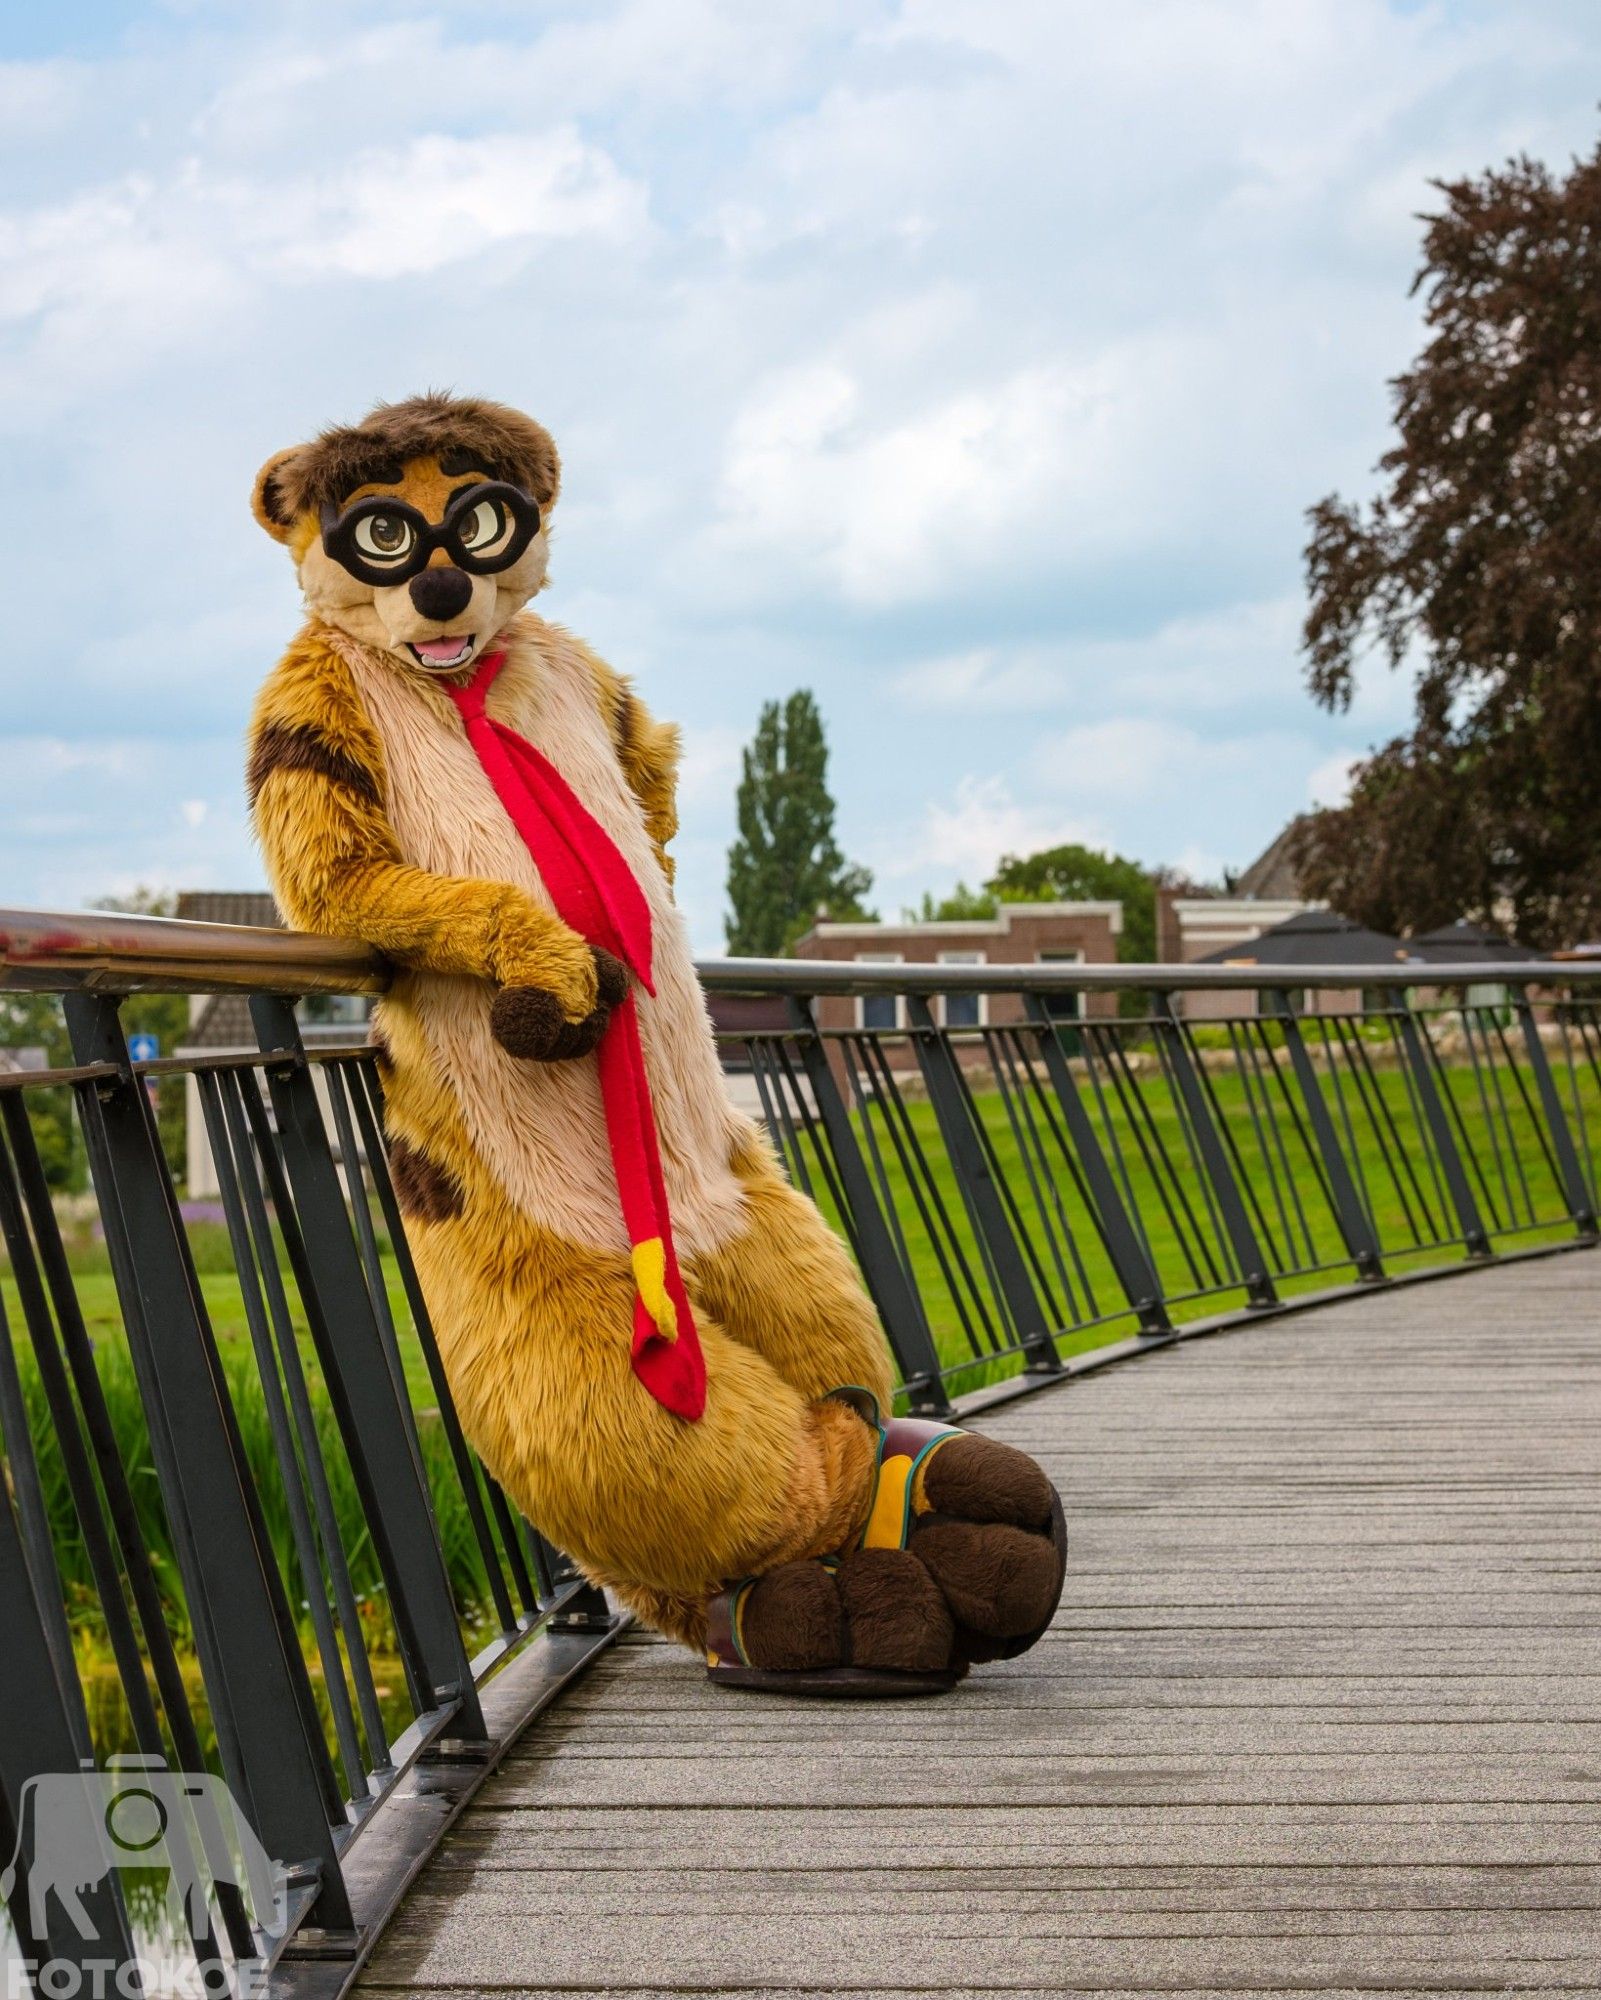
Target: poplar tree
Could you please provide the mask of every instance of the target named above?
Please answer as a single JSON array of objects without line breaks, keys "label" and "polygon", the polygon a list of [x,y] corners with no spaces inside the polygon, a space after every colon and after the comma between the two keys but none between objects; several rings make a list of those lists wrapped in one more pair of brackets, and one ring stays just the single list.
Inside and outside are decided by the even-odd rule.
[{"label": "poplar tree", "polygon": [[782,702],[764,703],[753,739],[742,753],[742,773],[737,796],[738,837],[729,849],[727,885],[729,951],[737,956],[779,956],[822,914],[836,920],[871,920],[862,903],[873,882],[869,870],[846,860],[834,836],[835,803],[827,787],[827,746],[821,717],[811,691],[801,689]]}]

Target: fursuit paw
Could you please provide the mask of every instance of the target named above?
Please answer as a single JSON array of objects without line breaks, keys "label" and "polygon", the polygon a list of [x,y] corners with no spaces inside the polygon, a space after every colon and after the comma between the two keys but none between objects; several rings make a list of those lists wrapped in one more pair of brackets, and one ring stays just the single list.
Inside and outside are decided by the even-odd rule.
[{"label": "fursuit paw", "polygon": [[904,1550],[861,1549],[840,1558],[790,1562],[721,1594],[709,1607],[708,1676],[725,1684],[786,1694],[884,1698],[942,1692],[954,1685],[966,1667],[956,1663],[956,1632],[948,1607],[924,1564]]},{"label": "fursuit paw", "polygon": [[540,1062],[570,1060],[593,1052],[605,1031],[613,1009],[628,992],[629,976],[621,961],[599,947],[594,950],[594,1004],[575,1017],[566,1012],[556,994],[540,986],[507,985],[496,995],[491,1008],[491,1030],[496,1040],[513,1056]]}]

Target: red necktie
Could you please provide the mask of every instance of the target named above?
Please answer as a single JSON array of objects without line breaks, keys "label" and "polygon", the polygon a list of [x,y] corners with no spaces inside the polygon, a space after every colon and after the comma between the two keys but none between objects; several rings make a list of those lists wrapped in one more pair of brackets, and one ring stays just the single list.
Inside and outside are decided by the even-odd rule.
[{"label": "red necktie", "polygon": [[[620,851],[550,761],[516,732],[486,715],[485,701],[506,654],[486,653],[466,686],[443,683],[464,720],[467,739],[540,872],[559,918],[586,940],[620,958],[652,997],[652,920],[646,897]],[[633,1371],[654,1399],[678,1416],[695,1422],[704,1410],[707,1378],[697,1330],[679,1269],[662,1175],[659,1145],[633,991],[614,1009],[596,1052],[605,1121],[636,1285],[632,1358]]]}]

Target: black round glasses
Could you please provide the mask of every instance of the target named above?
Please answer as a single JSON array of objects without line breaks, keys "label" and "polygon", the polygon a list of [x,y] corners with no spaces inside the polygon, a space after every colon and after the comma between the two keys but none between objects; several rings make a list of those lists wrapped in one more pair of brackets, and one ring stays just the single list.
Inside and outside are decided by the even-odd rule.
[{"label": "black round glasses", "polygon": [[322,541],[326,553],[359,580],[378,586],[401,585],[427,567],[434,550],[444,549],[461,569],[474,574],[493,574],[518,561],[540,527],[540,510],[530,495],[509,483],[493,482],[464,488],[451,501],[438,525],[431,524],[416,508],[397,498],[375,495],[359,500],[339,515],[331,507],[323,510]]}]

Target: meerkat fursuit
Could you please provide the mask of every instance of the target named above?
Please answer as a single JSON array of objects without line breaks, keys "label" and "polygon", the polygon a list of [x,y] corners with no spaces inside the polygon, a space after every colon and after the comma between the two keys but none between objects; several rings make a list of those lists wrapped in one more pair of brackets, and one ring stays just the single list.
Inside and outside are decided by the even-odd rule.
[{"label": "meerkat fursuit", "polygon": [[293,558],[308,616],[259,694],[250,731],[247,791],[282,915],[297,928],[367,941],[397,968],[375,1020],[394,1184],[453,1390],[475,1448],[530,1521],[647,1622],[704,1653],[714,1679],[787,1691],[892,1695],[949,1688],[973,1662],[1019,1652],[1042,1634],[1059,1600],[1066,1556],[1060,1500],[1033,1460],[986,1437],[893,1416],[890,1353],[847,1251],[728,1096],[671,881],[678,736],[583,642],[526,609],[544,585],[560,464],[548,432],[518,411],[483,400],[428,393],[275,454],[256,476],[255,517]]}]

